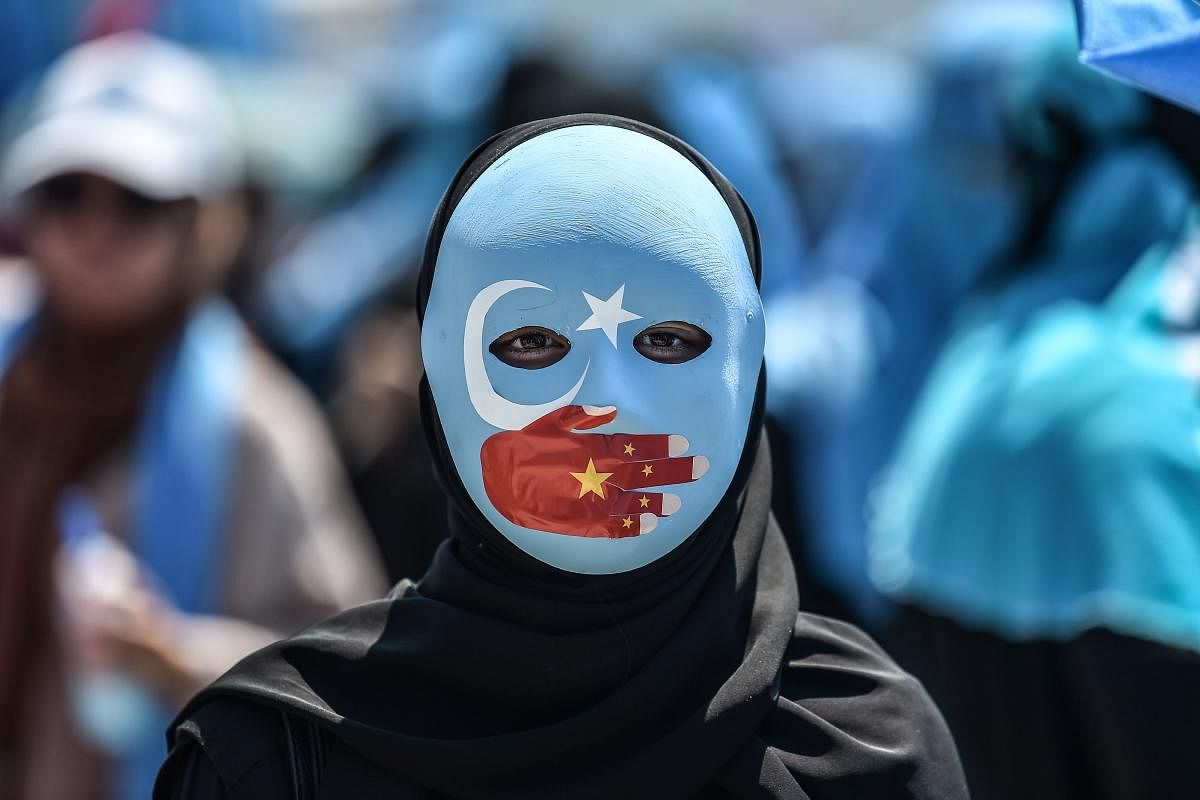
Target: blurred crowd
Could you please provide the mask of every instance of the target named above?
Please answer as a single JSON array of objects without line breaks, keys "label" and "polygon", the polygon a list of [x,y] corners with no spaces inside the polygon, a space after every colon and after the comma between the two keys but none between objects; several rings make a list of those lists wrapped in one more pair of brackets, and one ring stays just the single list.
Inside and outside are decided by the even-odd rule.
[{"label": "blurred crowd", "polygon": [[795,43],[738,32],[575,46],[533,13],[464,2],[208,2],[204,0],[6,0],[0,66],[4,203],[0,229],[0,798],[145,798],[165,751],[162,731],[183,701],[251,650],[425,572],[445,532],[445,511],[417,414],[422,365],[412,287],[432,212],[461,161],[488,135],[527,120],[590,110],[635,117],[677,134],[698,148],[737,186],[754,212],[762,239],[775,503],[801,581],[803,608],[858,622],[924,682],[951,724],[976,798],[1027,796],[1024,780],[1061,788],[1044,796],[1089,797],[1087,780],[1134,787],[1153,771],[1162,736],[1185,736],[1200,706],[1200,247],[1193,207],[1200,170],[1200,119],[1084,68],[1068,0],[962,0],[914,7],[897,22],[850,39],[817,29]]}]

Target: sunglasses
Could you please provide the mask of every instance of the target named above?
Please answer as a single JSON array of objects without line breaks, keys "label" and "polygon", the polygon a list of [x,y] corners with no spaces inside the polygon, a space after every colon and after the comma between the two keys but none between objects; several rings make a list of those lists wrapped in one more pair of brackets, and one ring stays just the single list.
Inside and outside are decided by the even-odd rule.
[{"label": "sunglasses", "polygon": [[118,184],[101,184],[94,179],[79,175],[62,175],[47,180],[35,187],[30,194],[30,205],[33,210],[53,215],[68,216],[92,209],[112,210],[125,223],[145,223],[157,221],[175,212],[185,204],[180,201],[164,201],[155,199]]}]

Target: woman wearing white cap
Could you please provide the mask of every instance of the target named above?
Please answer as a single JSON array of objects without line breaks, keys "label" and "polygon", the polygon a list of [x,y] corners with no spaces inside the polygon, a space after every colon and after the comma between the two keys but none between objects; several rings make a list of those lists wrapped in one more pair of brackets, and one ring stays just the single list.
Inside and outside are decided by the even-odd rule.
[{"label": "woman wearing white cap", "polygon": [[335,610],[373,596],[381,583],[364,533],[348,502],[327,441],[308,399],[253,344],[233,312],[211,294],[242,225],[227,199],[238,184],[241,166],[228,112],[205,65],[172,45],[140,35],[123,35],[79,47],[50,70],[29,128],[10,148],[3,178],[43,296],[34,315],[0,335],[0,766],[0,797],[146,797],[163,753],[162,731],[172,709],[248,651]]}]

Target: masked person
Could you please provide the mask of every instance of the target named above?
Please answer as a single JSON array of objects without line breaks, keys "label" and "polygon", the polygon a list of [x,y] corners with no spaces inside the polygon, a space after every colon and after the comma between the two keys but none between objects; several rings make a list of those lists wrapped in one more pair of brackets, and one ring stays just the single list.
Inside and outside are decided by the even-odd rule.
[{"label": "masked person", "polygon": [[341,485],[330,446],[310,401],[256,346],[228,305],[212,294],[225,260],[236,247],[238,219],[231,199],[241,172],[237,147],[216,82],[192,55],[157,39],[131,34],[89,43],[66,55],[46,78],[31,124],[8,151],[3,180],[14,201],[16,226],[41,290],[32,312],[0,333],[0,778],[3,798],[145,798],[164,755],[161,729],[188,697],[247,653],[330,613],[383,592],[366,539]]},{"label": "masked person", "polygon": [[794,573],[781,534],[770,516],[769,458],[762,443],[763,337],[757,236],[749,212],[726,180],[686,144],[642,123],[600,115],[574,115],[520,125],[486,141],[459,170],[434,217],[419,285],[424,363],[423,420],[450,505],[449,536],[420,583],[400,582],[388,599],[361,606],[250,657],[193,700],[169,734],[173,749],[155,787],[158,798],[390,797],[965,797],[954,747],[926,694],[865,636],[844,623],[797,613]]}]

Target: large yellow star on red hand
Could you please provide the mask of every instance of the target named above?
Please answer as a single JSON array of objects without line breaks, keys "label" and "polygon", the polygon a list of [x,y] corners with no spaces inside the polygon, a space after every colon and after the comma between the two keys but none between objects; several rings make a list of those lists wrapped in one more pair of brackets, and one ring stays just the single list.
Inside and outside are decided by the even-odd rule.
[{"label": "large yellow star on red hand", "polygon": [[579,498],[585,497],[589,492],[604,498],[602,483],[614,473],[597,472],[592,459],[589,459],[585,472],[570,472],[572,476],[580,482]]}]

